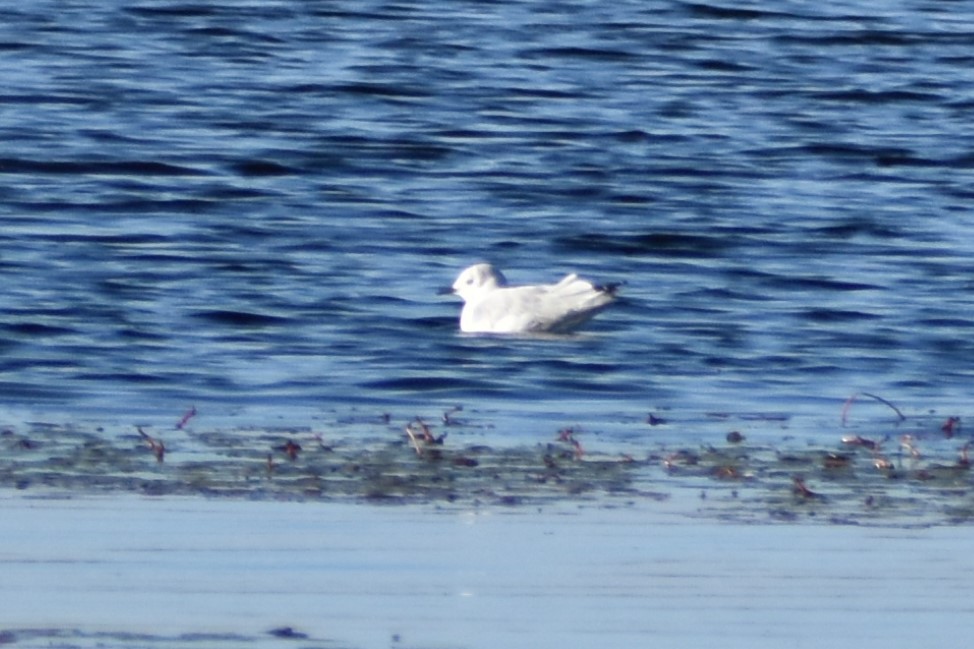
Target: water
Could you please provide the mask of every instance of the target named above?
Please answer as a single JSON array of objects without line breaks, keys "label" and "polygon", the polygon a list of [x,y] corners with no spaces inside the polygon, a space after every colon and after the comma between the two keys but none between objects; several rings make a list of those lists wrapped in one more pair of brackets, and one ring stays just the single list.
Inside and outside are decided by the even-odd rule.
[{"label": "water", "polygon": [[[907,648],[926,645],[951,646],[966,635],[969,612],[969,530],[963,526],[916,530],[806,525],[751,526],[692,521],[658,506],[634,510],[562,507],[529,514],[327,505],[129,498],[31,501],[7,496],[2,502],[9,530],[0,539],[4,602],[0,615],[4,643],[21,648],[71,647],[109,649],[139,646],[209,649],[233,647],[462,647],[474,649],[529,645],[538,648],[643,646],[649,638],[673,648],[709,646]],[[274,638],[269,630],[289,628],[310,638]]]},{"label": "water", "polygon": [[[514,436],[576,423],[623,421],[637,428],[648,410],[817,413],[835,423],[842,400],[858,389],[879,393],[916,413],[932,408],[963,415],[973,372],[974,132],[971,128],[974,12],[963,5],[930,1],[813,3],[570,2],[95,2],[23,2],[0,11],[0,274],[0,407],[8,424],[25,418],[177,419],[187,406],[244,423],[275,418],[296,424],[352,409],[411,417],[460,404]],[[473,338],[457,333],[460,304],[435,296],[463,266],[490,259],[514,282],[535,283],[576,271],[600,281],[626,280],[625,300],[578,336],[552,340]]]}]

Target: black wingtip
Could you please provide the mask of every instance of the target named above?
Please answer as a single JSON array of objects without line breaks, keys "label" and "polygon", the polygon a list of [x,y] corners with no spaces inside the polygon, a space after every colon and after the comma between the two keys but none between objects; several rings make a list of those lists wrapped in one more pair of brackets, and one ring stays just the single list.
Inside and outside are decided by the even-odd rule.
[{"label": "black wingtip", "polygon": [[621,287],[627,283],[624,281],[620,281],[601,285],[596,285],[595,288],[599,291],[611,295],[615,295]]}]

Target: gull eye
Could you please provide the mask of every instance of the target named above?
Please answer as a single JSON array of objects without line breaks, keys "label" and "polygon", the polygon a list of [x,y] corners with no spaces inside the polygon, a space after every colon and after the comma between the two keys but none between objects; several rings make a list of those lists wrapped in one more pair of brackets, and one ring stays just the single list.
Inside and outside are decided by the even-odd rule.
[{"label": "gull eye", "polygon": [[466,282],[467,285],[472,285],[474,282],[473,278],[468,278],[468,280]]}]

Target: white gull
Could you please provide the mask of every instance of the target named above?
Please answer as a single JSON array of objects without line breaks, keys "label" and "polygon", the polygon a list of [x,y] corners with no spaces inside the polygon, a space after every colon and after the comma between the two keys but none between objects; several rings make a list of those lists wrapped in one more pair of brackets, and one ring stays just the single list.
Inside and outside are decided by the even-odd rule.
[{"label": "white gull", "polygon": [[568,333],[583,324],[615,300],[615,293],[620,284],[600,286],[579,277],[574,273],[567,276],[556,284],[509,286],[503,274],[488,263],[480,263],[463,270],[452,286],[441,293],[454,293],[465,301],[460,320],[461,331],[471,333]]}]

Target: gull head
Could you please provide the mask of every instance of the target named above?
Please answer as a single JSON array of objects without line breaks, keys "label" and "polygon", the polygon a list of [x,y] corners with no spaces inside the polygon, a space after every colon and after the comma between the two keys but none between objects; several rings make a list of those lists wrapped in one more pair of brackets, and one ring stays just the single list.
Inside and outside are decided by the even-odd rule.
[{"label": "gull head", "polygon": [[482,293],[506,286],[507,282],[502,273],[491,265],[486,263],[481,263],[469,267],[462,271],[448,291],[457,295],[466,301]]}]

